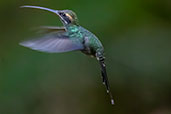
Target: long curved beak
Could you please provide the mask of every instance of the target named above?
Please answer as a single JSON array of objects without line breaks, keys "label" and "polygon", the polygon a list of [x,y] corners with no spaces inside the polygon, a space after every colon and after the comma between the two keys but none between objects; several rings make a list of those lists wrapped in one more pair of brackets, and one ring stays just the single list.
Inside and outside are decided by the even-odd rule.
[{"label": "long curved beak", "polygon": [[54,13],[58,15],[58,10],[55,10],[43,7],[37,6],[23,5],[25,6],[20,6],[20,8],[32,8],[39,9],[47,11]]}]

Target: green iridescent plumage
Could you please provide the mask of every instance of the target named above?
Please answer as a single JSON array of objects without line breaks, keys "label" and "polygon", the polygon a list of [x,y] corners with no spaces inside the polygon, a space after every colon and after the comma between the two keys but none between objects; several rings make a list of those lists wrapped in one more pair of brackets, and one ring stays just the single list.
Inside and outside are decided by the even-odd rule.
[{"label": "green iridescent plumage", "polygon": [[23,46],[30,48],[34,50],[51,53],[58,53],[63,52],[74,51],[78,50],[84,53],[93,57],[96,57],[99,62],[101,67],[101,71],[103,82],[103,83],[106,87],[107,91],[109,94],[111,98],[111,103],[114,104],[114,101],[112,95],[110,91],[109,84],[106,71],[106,67],[104,61],[104,49],[101,43],[97,37],[95,35],[79,25],[78,20],[76,15],[73,11],[69,10],[54,10],[47,8],[36,6],[22,6],[22,8],[33,8],[45,10],[50,12],[54,13],[60,17],[60,19],[64,26],[62,27],[53,27],[45,26],[41,27],[42,31],[46,34],[43,34],[41,37],[19,43]]}]

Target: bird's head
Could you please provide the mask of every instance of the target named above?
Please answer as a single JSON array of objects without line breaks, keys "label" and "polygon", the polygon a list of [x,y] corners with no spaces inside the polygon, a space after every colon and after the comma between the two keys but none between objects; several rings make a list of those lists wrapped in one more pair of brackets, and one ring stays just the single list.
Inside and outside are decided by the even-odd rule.
[{"label": "bird's head", "polygon": [[76,15],[73,11],[69,10],[55,10],[43,7],[36,6],[32,6],[26,5],[25,6],[21,6],[21,8],[34,8],[48,11],[54,13],[60,17],[60,19],[64,25],[64,26],[69,25],[78,25],[78,20]]},{"label": "bird's head", "polygon": [[63,24],[67,25],[71,24],[78,25],[78,20],[76,15],[73,11],[69,10],[58,10],[58,13],[56,14],[58,14],[60,18],[63,23]]}]

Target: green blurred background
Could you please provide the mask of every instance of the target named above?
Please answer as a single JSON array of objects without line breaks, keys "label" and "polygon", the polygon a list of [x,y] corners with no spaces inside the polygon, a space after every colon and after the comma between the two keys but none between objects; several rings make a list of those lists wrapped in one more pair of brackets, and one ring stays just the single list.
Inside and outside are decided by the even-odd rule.
[{"label": "green blurred background", "polygon": [[[0,114],[171,114],[171,0],[82,0],[0,0]],[[42,11],[30,9],[20,9],[19,6],[26,5],[37,5],[55,9],[70,9],[76,12],[78,16],[81,25],[96,34],[102,42],[105,48],[106,61],[108,74],[112,90],[115,100],[115,105],[111,106],[109,98],[101,81],[100,70],[99,65],[97,61],[78,52],[74,52],[55,54],[50,54],[33,51],[18,45],[19,42],[35,35],[33,28],[44,25],[58,26],[62,25],[58,17],[50,13]]]}]

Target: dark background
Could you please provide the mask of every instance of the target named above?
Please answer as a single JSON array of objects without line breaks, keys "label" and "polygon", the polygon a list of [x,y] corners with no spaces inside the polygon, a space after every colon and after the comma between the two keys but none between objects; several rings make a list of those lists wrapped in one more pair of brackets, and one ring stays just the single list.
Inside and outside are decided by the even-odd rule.
[{"label": "dark background", "polygon": [[[171,0],[68,0],[70,1],[62,0],[0,0],[0,114],[171,114]],[[116,104],[113,107],[110,103],[109,97],[106,93],[104,86],[102,85],[99,65],[97,61],[78,52],[74,52],[55,54],[48,54],[30,50],[19,45],[19,42],[35,35],[33,28],[44,25],[58,26],[62,25],[58,17],[50,13],[38,10],[30,9],[20,9],[19,6],[26,5],[37,5],[55,9],[70,9],[76,12],[78,16],[81,25],[96,34],[102,42],[105,48],[106,61],[109,80]]]}]

